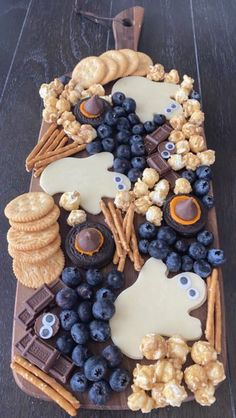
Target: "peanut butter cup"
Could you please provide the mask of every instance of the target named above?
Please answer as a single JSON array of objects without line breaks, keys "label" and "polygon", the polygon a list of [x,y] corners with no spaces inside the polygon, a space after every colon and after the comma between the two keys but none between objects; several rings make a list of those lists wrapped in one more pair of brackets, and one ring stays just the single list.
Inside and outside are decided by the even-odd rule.
[{"label": "peanut butter cup", "polygon": [[89,124],[95,127],[100,125],[104,120],[104,116],[107,111],[110,110],[111,106],[108,102],[97,95],[80,100],[76,106],[75,106],[73,111],[76,118],[80,123],[85,124]]}]

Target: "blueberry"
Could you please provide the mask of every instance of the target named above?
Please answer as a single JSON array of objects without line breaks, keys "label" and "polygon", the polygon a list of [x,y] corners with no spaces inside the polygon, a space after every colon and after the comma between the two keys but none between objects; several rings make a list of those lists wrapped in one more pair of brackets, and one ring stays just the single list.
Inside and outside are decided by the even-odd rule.
[{"label": "blueberry", "polygon": [[93,155],[99,153],[103,151],[103,147],[101,142],[98,138],[97,140],[95,140],[91,142],[86,145],[86,151],[89,153],[87,154]]},{"label": "blueberry", "polygon": [[208,194],[210,187],[209,182],[206,180],[203,179],[199,179],[195,181],[193,185],[193,189],[194,193],[198,196],[203,196],[207,194]]},{"label": "blueberry", "polygon": [[89,357],[89,352],[88,348],[80,344],[77,344],[73,350],[72,355],[71,357],[73,362],[79,367],[83,367],[83,366],[85,362]]},{"label": "blueberry", "polygon": [[83,299],[88,300],[86,299],[91,299],[93,295],[93,291],[90,285],[86,283],[83,283],[77,287],[76,290],[78,295]]},{"label": "blueberry", "polygon": [[100,138],[102,139],[108,137],[110,137],[112,134],[112,128],[108,125],[104,123],[104,124],[99,125],[97,129],[97,133]]},{"label": "blueberry", "polygon": [[210,209],[214,207],[214,200],[213,196],[208,195],[204,195],[206,196],[203,196],[202,201],[203,205],[207,208]]},{"label": "blueberry", "polygon": [[56,348],[61,352],[64,354],[69,355],[73,349],[74,345],[75,345],[74,340],[70,337],[72,336],[67,335],[63,335],[59,337],[58,337],[56,341]]},{"label": "blueberry", "polygon": [[140,224],[139,229],[138,227],[139,236],[144,239],[148,239],[149,240],[156,237],[157,229],[157,227],[149,222],[145,222],[145,223]]},{"label": "blueberry", "polygon": [[114,314],[115,312],[115,308],[113,302],[109,300],[98,300],[93,304],[92,311],[93,315],[95,319],[105,320],[105,321],[110,319]]},{"label": "blueberry", "polygon": [[129,141],[131,145],[137,144],[138,143],[142,143],[142,144],[144,143],[143,140],[142,136],[137,134],[134,135],[133,134],[130,138],[130,141]]},{"label": "blueberry", "polygon": [[119,145],[117,148],[116,152],[116,156],[119,158],[125,158],[129,160],[131,156],[131,152],[130,147],[129,145]]},{"label": "blueberry", "polygon": [[112,368],[115,367],[119,366],[120,362],[121,363],[123,356],[121,351],[116,345],[112,344],[104,348],[102,352],[102,355],[106,360],[108,364],[108,367]]},{"label": "blueberry", "polygon": [[62,280],[68,287],[72,287],[73,288],[77,286],[81,283],[82,279],[81,274],[78,268],[76,267],[68,267],[64,269],[62,273]]},{"label": "blueberry", "polygon": [[226,260],[225,255],[223,250],[212,248],[214,249],[210,249],[207,254],[207,259],[210,264],[214,267],[217,267],[223,264]]},{"label": "blueberry", "polygon": [[129,130],[121,130],[123,131],[119,131],[116,135],[116,139],[119,144],[129,144],[129,141],[131,134]]},{"label": "blueberry", "polygon": [[212,171],[210,167],[205,165],[201,165],[203,166],[198,167],[196,171],[196,174],[199,179],[210,180],[211,180],[212,176]]},{"label": "blueberry", "polygon": [[94,341],[99,342],[103,342],[107,340],[110,337],[111,331],[110,327],[108,323],[104,321],[95,320],[91,322],[90,322],[89,326],[90,334],[91,337]]},{"label": "blueberry", "polygon": [[158,239],[160,239],[171,245],[173,245],[177,238],[176,233],[171,227],[167,226],[163,226],[158,229],[157,238]]},{"label": "blueberry", "polygon": [[196,173],[192,170],[188,169],[190,170],[186,170],[182,172],[181,177],[185,178],[186,179],[192,184],[196,179]]},{"label": "blueberry", "polygon": [[148,252],[151,258],[152,257],[159,259],[165,259],[167,256],[169,252],[169,248],[167,243],[165,241],[161,240],[154,240],[149,244],[148,251]]},{"label": "blueberry", "polygon": [[102,283],[102,282],[104,278],[102,272],[97,269],[88,269],[86,273],[86,280],[88,284],[92,286],[96,286]]},{"label": "blueberry", "polygon": [[141,178],[142,174],[142,171],[140,169],[136,168],[132,168],[128,171],[127,175],[129,179],[132,183],[134,183],[139,179],[137,178]]},{"label": "blueberry", "polygon": [[88,397],[91,402],[96,405],[103,405],[107,403],[110,398],[111,392],[111,390],[108,384],[105,380],[101,380],[101,381],[93,383],[88,392]]},{"label": "blueberry", "polygon": [[70,309],[74,306],[78,299],[75,290],[70,288],[63,288],[56,294],[56,298],[55,298],[57,305],[63,309]]},{"label": "blueberry", "polygon": [[129,113],[134,113],[136,109],[136,103],[134,99],[127,97],[129,98],[125,98],[122,104],[122,106],[128,114]]},{"label": "blueberry", "polygon": [[92,304],[90,301],[86,300],[80,303],[79,303],[77,311],[80,321],[84,322],[88,322],[92,320]]},{"label": "blueberry", "polygon": [[119,368],[115,370],[114,370],[110,376],[109,381],[109,383],[113,391],[117,392],[121,392],[125,390],[129,384],[130,380],[130,375],[128,371],[124,369]]},{"label": "blueberry", "polygon": [[113,105],[122,105],[123,102],[125,98],[125,95],[121,92],[115,92],[112,96],[112,101]]},{"label": "blueberry", "polygon": [[145,131],[144,132],[144,127],[142,123],[138,123],[138,124],[133,126],[132,129],[132,133],[136,135],[136,134],[139,135],[144,133]]},{"label": "blueberry", "polygon": [[144,254],[148,254],[148,248],[150,243],[149,242],[147,239],[143,239],[141,240],[140,240],[138,244],[139,250],[140,252]]},{"label": "blueberry", "polygon": [[120,173],[125,174],[128,172],[131,167],[130,161],[124,158],[115,158],[114,161],[113,165],[114,171],[116,171]]},{"label": "blueberry", "polygon": [[105,288],[100,288],[96,293],[96,299],[99,300],[110,300],[114,302],[114,301],[116,298],[115,294],[113,293],[111,289]]},{"label": "blueberry", "polygon": [[128,115],[128,119],[131,125],[134,125],[132,126],[139,124],[140,122],[140,120],[137,114],[135,113],[131,113]]},{"label": "blueberry", "polygon": [[115,111],[113,110],[108,111],[105,115],[104,120],[107,125],[111,126],[111,127],[116,125],[118,117]]},{"label": "blueberry", "polygon": [[169,271],[172,272],[176,272],[180,271],[181,267],[181,259],[180,255],[174,252],[172,252],[167,256],[166,261],[166,265]]},{"label": "blueberry", "polygon": [[71,329],[71,335],[74,341],[78,344],[85,344],[89,339],[89,334],[87,326],[85,324],[81,323],[77,322],[79,323],[74,324]]},{"label": "blueberry", "polygon": [[205,246],[212,244],[214,238],[213,234],[209,231],[208,230],[204,230],[200,232],[199,232],[197,236],[197,241]]},{"label": "blueberry", "polygon": [[62,310],[59,315],[61,326],[65,331],[70,331],[71,327],[76,323],[78,322],[79,318],[78,314],[75,311],[66,309],[68,310]]},{"label": "blueberry", "polygon": [[166,121],[166,119],[165,115],[159,114],[154,114],[153,120],[156,125],[159,126],[163,125]]},{"label": "blueberry", "polygon": [[146,121],[143,126],[144,126],[144,128],[147,134],[148,133],[152,133],[156,128],[155,123],[152,121]]},{"label": "blueberry", "polygon": [[190,95],[190,98],[193,99],[200,101],[201,100],[201,96],[200,95],[197,91],[193,90],[192,91]]},{"label": "blueberry", "polygon": [[88,383],[87,379],[83,373],[84,372],[77,372],[71,377],[70,382],[70,386],[73,392],[77,392],[82,393],[87,389]]},{"label": "blueberry", "polygon": [[103,357],[99,356],[93,356],[86,360],[86,361],[84,365],[84,372],[87,379],[94,382],[103,379],[107,371],[107,363],[105,359]]},{"label": "blueberry", "polygon": [[193,267],[193,271],[201,277],[203,278],[207,278],[211,273],[212,269],[210,264],[206,261],[201,259],[194,262]]},{"label": "blueberry", "polygon": [[115,114],[117,118],[124,116],[126,116],[126,113],[123,107],[121,106],[115,106],[113,109],[113,111]]},{"label": "blueberry", "polygon": [[112,152],[114,150],[116,143],[115,145],[115,140],[112,138],[107,137],[109,138],[104,138],[101,143],[102,143],[103,150],[108,152]]},{"label": "blueberry", "polygon": [[189,256],[191,256],[194,260],[198,260],[203,259],[206,257],[206,248],[201,243],[197,242],[192,242],[194,243],[191,243],[188,250]]},{"label": "blueberry", "polygon": [[187,255],[183,255],[185,256],[182,256],[181,261],[182,262],[181,267],[182,271],[188,272],[186,271],[191,271],[193,267],[193,261],[191,257]]},{"label": "blueberry", "polygon": [[180,239],[176,241],[174,245],[174,249],[179,253],[183,254],[187,252],[188,246],[189,246],[187,241],[183,239]]},{"label": "blueberry", "polygon": [[65,74],[61,76],[60,75],[59,79],[61,82],[61,83],[65,85],[68,84],[71,79],[71,77]]},{"label": "blueberry", "polygon": [[131,163],[132,167],[137,169],[142,170],[146,167],[146,158],[144,157],[134,157],[133,159],[132,157]]},{"label": "blueberry", "polygon": [[115,269],[108,273],[106,280],[107,286],[113,289],[119,289],[123,287],[124,285],[124,277],[123,273]]},{"label": "blueberry", "polygon": [[129,130],[130,126],[129,120],[127,118],[123,117],[119,117],[117,121],[116,128],[119,131],[125,130]]},{"label": "blueberry", "polygon": [[145,154],[145,148],[143,143],[139,142],[140,143],[136,143],[132,145],[131,146],[131,152],[133,156],[144,156]]}]

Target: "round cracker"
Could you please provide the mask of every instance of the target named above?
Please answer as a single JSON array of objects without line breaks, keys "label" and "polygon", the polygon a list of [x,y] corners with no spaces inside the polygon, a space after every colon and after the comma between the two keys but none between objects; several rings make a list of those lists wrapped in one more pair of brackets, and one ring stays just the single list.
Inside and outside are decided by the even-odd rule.
[{"label": "round cracker", "polygon": [[46,193],[42,192],[28,192],[17,197],[7,204],[4,211],[6,217],[15,222],[28,222],[36,220],[43,217],[51,211],[54,205],[54,201],[52,197]]},{"label": "round cracker", "polygon": [[139,63],[139,60],[137,52],[130,49],[121,49],[120,52],[122,52],[126,57],[128,61],[128,67],[127,69],[123,75],[123,77],[130,75],[136,71],[138,67]]},{"label": "round cracker", "polygon": [[119,68],[117,62],[110,57],[106,56],[102,57],[101,58],[106,66],[106,74],[104,78],[100,83],[100,84],[104,85],[109,83],[109,82],[118,78]]},{"label": "round cracker", "polygon": [[93,84],[97,84],[101,82],[101,81],[105,76],[106,68],[105,64],[102,60],[101,58],[95,56],[91,56],[83,59],[77,64],[72,73],[72,79],[80,83],[84,88],[88,88],[89,87]]},{"label": "round cracker", "polygon": [[64,267],[65,261],[64,254],[60,248],[54,255],[47,260],[39,264],[31,264],[25,263],[20,260],[13,259],[13,271],[17,279],[21,283],[27,287],[33,288],[37,288],[41,286],[45,283],[49,283],[58,278],[60,275]]},{"label": "round cracker", "polygon": [[59,217],[60,213],[60,211],[57,205],[54,205],[53,209],[46,215],[43,217],[37,220],[29,222],[16,222],[9,220],[10,225],[15,229],[19,231],[30,232],[34,232],[43,230],[49,227],[56,222]]},{"label": "round cracker", "polygon": [[115,50],[108,50],[100,56],[101,58],[106,57],[112,58],[118,64],[118,68],[119,70],[117,76],[117,78],[122,77],[125,72],[127,71],[129,62],[126,56],[121,51]]},{"label": "round cracker", "polygon": [[130,75],[135,76],[146,76],[149,70],[149,66],[154,64],[151,58],[146,54],[142,52],[137,52],[139,60],[139,62],[137,70],[132,74]]},{"label": "round cracker", "polygon": [[20,260],[25,263],[32,264],[37,264],[48,259],[49,258],[56,252],[57,252],[60,247],[61,243],[61,239],[59,235],[58,235],[55,240],[48,245],[39,249],[31,251],[21,251],[14,249],[9,243],[8,247],[8,251],[11,257],[16,259],[17,261]]},{"label": "round cracker", "polygon": [[11,247],[17,250],[22,251],[29,251],[38,249],[44,247],[48,245],[55,240],[59,232],[59,224],[56,222],[48,228],[42,231],[30,232],[21,231],[15,230],[12,226],[8,231],[7,236],[7,240]]}]

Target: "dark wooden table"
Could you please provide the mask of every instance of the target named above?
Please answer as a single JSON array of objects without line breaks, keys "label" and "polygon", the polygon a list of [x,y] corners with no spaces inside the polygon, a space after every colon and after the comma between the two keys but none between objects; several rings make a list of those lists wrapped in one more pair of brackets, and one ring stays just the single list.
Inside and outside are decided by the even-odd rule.
[{"label": "dark wooden table", "polygon": [[[206,114],[206,133],[209,146],[215,149],[217,157],[214,169],[214,186],[221,244],[226,252],[228,260],[223,269],[225,284],[226,310],[226,319],[228,335],[228,362],[227,379],[217,391],[217,402],[210,408],[203,408],[195,403],[184,404],[180,409],[166,409],[146,415],[151,418],[158,415],[163,418],[231,418],[235,418],[236,382],[236,329],[235,325],[236,289],[235,271],[236,267],[235,247],[236,239],[236,181],[236,140],[235,136],[236,120],[234,114],[236,107],[236,61],[236,35],[235,30],[236,4],[235,0],[228,0],[224,3],[220,0],[118,0],[82,0],[77,3],[82,9],[106,16],[113,16],[123,9],[135,5],[145,6],[144,24],[139,49],[150,54],[156,62],[164,64],[167,69],[177,68],[182,75],[186,73],[193,76],[202,95],[204,110]],[[0,0],[0,162],[1,178],[0,189],[2,210],[10,199],[28,190],[30,178],[24,169],[24,159],[36,140],[41,122],[42,105],[38,93],[40,84],[70,70],[84,56],[102,53],[106,49],[114,47],[113,35],[109,29],[80,19],[73,11],[74,0]],[[8,227],[6,219],[1,216],[1,241],[0,262],[1,268],[0,291],[0,400],[1,418],[61,418],[66,416],[57,406],[28,397],[16,386],[9,368],[13,311],[15,290],[15,280],[11,271],[11,260],[8,256],[5,237]],[[79,415],[84,418],[116,418],[141,417],[142,413],[81,411]]]}]

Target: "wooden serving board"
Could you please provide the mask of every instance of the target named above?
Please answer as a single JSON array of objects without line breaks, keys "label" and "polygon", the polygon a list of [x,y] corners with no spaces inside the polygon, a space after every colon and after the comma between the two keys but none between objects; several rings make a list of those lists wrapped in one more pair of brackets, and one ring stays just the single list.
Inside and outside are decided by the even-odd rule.
[{"label": "wooden serving board", "polygon": [[[138,42],[142,24],[143,16],[143,8],[137,7],[125,10],[114,18],[122,19],[127,18],[131,19],[134,23],[133,27],[123,27],[117,22],[113,22],[113,29],[117,49],[126,47],[137,50]],[[12,357],[16,354],[15,343],[24,335],[25,331],[15,319],[22,308],[23,303],[33,292],[33,290],[22,285],[18,281],[16,290],[12,342]],[[124,410],[128,409],[127,402],[127,397],[132,390],[128,389],[122,393],[113,393],[109,402],[105,405],[99,407],[91,404],[86,394],[80,395],[79,398],[82,408],[91,409],[116,410]],[[225,312],[222,273],[220,269],[219,276],[222,310],[222,353],[220,359],[226,367],[226,345],[225,322]],[[17,384],[24,392],[31,396],[48,401],[51,400],[39,390],[14,373],[14,377]],[[209,211],[208,216],[207,228],[213,232],[215,238],[214,243],[217,248],[219,244],[217,222],[215,210],[214,208]],[[130,286],[137,280],[138,272],[134,271],[133,266],[128,259],[124,270],[125,282],[125,288]],[[64,246],[66,234],[69,232],[70,228],[66,223],[68,213],[62,209],[59,220],[62,242],[62,248],[66,256],[66,254]],[[207,306],[207,302],[197,310],[192,311],[192,315],[200,319],[202,323],[202,329],[205,329]],[[131,373],[137,361],[125,357],[122,366],[128,369]],[[94,354],[99,353],[103,347],[109,343],[109,341],[105,343],[91,343],[91,349]],[[32,176],[30,186],[30,191],[40,191],[39,179]],[[88,214],[87,220],[104,223],[104,219],[101,214],[96,216]],[[40,129],[39,140],[50,126],[43,121]],[[76,155],[79,158],[87,156],[86,150]],[[190,392],[186,401],[190,401],[194,398]],[[111,270],[111,265],[103,269],[104,273]],[[139,216],[137,219],[137,224],[143,221],[143,217]],[[66,257],[66,265],[71,265],[70,260]],[[54,196],[56,203],[58,203],[59,195]],[[109,93],[111,86],[108,86],[107,93]],[[143,362],[149,363],[144,360]]]}]

